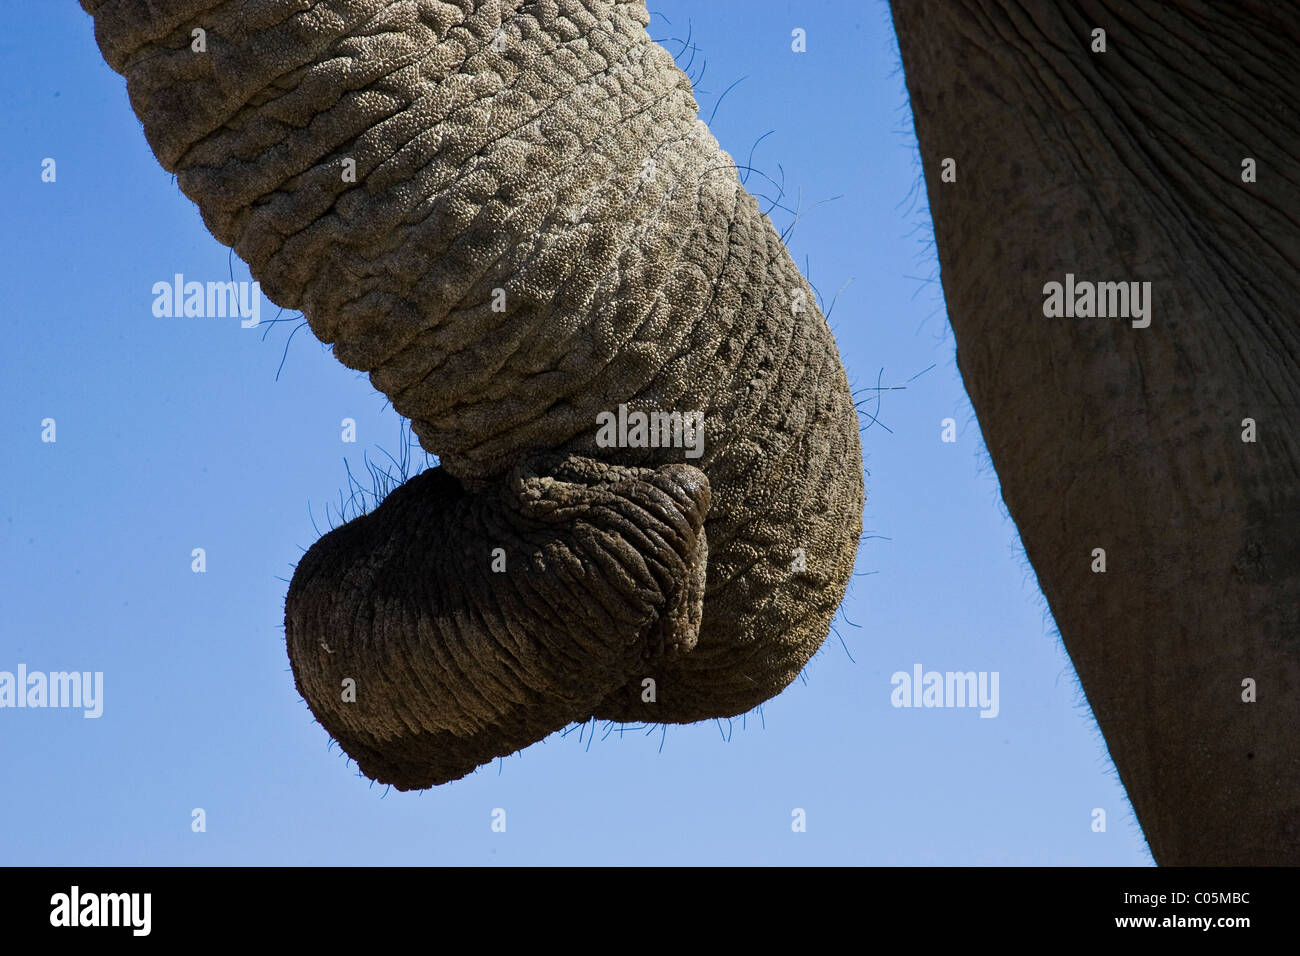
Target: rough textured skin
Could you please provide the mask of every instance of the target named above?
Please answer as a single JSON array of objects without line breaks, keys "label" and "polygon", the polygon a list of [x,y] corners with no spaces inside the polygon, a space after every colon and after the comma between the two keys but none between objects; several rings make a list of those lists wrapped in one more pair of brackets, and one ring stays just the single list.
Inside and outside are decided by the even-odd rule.
[{"label": "rough textured skin", "polygon": [[[154,153],[199,207],[211,232],[240,253],[272,302],[301,311],[346,366],[366,370],[442,466],[402,487],[372,513],[324,536],[301,562],[285,602],[288,648],[300,690],[317,717],[367,775],[405,790],[450,780],[584,718],[683,722],[742,713],[784,689],[821,644],[848,582],[861,529],[863,494],[858,422],[836,346],[806,282],[702,120],[687,79],[649,36],[643,0],[403,0],[84,0],[106,61],[123,76]],[[687,461],[682,448],[598,448],[595,417],[623,403],[635,409],[704,413],[705,454]],[[341,701],[342,678],[357,680],[357,703]],[[206,30],[207,53],[191,51],[192,29]],[[494,548],[507,552],[506,573],[489,569]],[[643,679],[656,681],[656,701],[643,702]],[[506,311],[493,311],[494,289],[504,290]],[[356,182],[342,175],[347,158],[356,161]]]},{"label": "rough textured skin", "polygon": [[[1161,864],[1300,864],[1300,389],[1300,183],[1297,179],[1300,22],[1292,4],[1069,0],[1020,3],[991,0],[895,0],[892,5],[927,178],[943,280],[961,370],[1001,483],[1004,498],[1156,859]],[[1069,273],[1085,279],[1153,282],[1151,326],[1142,330],[1121,319],[1044,317],[1042,286]],[[958,182],[942,183],[937,173],[943,156],[957,159]],[[1108,52],[1090,52],[1092,28],[1106,29]],[[1258,160],[1258,183],[1240,179],[1245,156]],[[1106,549],[1107,573],[1092,573],[1092,548]],[[1242,443],[1244,418],[1256,419],[1258,443]],[[1258,684],[1257,703],[1241,701],[1245,677]]]}]

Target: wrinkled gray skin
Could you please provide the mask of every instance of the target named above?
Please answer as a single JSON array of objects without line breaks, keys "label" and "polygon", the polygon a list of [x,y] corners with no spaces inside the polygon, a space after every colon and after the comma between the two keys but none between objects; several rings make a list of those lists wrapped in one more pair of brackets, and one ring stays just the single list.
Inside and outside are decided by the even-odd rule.
[{"label": "wrinkled gray skin", "polygon": [[[371,513],[325,535],[299,563],[286,600],[287,646],[299,689],[318,719],[369,777],[405,789],[432,787],[582,719],[681,722],[741,714],[784,689],[822,643],[850,576],[861,527],[863,491],[858,422],[837,350],[808,285],[703,122],[687,78],[649,37],[643,0],[226,0],[84,0],[106,61],[122,75],[153,152],[198,206],[210,231],[242,257],[272,302],[304,313],[313,332],[349,367],[365,370],[442,465],[407,482]],[[598,448],[595,418],[623,402],[635,409],[704,412],[705,454],[688,461],[682,448]],[[193,29],[206,30],[207,53],[191,50]],[[506,572],[492,571],[493,549],[504,549]],[[356,702],[344,700],[344,679],[356,681]],[[495,289],[505,290],[506,311],[493,311]]]},{"label": "wrinkled gray skin", "polygon": [[[946,297],[960,367],[1011,514],[1154,855],[1159,864],[1300,864],[1300,281],[1300,117],[1300,20],[1294,4],[1263,0],[1216,4],[1184,0],[1034,0],[894,0],[892,7],[923,160]],[[1152,281],[1151,325],[1142,330],[1119,318],[1045,318],[1043,285],[1069,273],[1092,281]],[[1091,52],[1092,29],[1106,29],[1108,52]],[[957,182],[941,182],[943,158],[957,160]],[[1246,156],[1257,161],[1257,183],[1241,181]],[[1106,549],[1106,573],[1092,573],[1094,548]],[[1245,418],[1256,421],[1258,442],[1242,442]],[[1247,677],[1257,684],[1256,703],[1241,700]]]}]

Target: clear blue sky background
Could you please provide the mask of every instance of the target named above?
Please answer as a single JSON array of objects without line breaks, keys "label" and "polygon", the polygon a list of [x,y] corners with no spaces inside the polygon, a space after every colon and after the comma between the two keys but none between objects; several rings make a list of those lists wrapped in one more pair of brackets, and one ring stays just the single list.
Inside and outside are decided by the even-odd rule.
[{"label": "clear blue sky background", "polygon": [[[244,331],[236,319],[157,319],[150,286],[179,272],[200,280],[227,278],[229,257],[150,153],[119,78],[100,59],[88,17],[70,0],[22,6],[0,34],[0,174],[5,185],[0,242],[5,304],[0,379],[0,669],[104,671],[104,717],[89,721],[73,710],[0,710],[0,863],[67,864],[232,863],[1149,864],[1150,857],[1002,502],[954,361],[907,101],[888,12],[884,3],[654,0],[656,37],[692,35],[708,65],[698,92],[705,119],[730,83],[711,128],[740,163],[766,131],[752,161],[806,207],[790,248],[827,299],[847,281],[830,320],[855,387],[900,384],[933,364],[905,390],[885,394],[877,425],[862,434],[869,476],[865,542],[838,628],[854,661],[833,635],[796,684],[747,719],[643,732],[558,735],[452,785],[416,795],[370,785],[328,742],[295,691],[282,638],[284,580],[339,492],[365,452],[398,447],[400,421],[364,377],[344,368],[304,330],[295,337],[276,381],[291,323]],[[890,675],[919,663],[927,669],[1000,672],[1000,716],[981,720],[975,710],[892,708]],[[357,419],[358,444],[341,443],[339,421]],[[57,419],[57,444],[40,442],[40,421]],[[944,417],[959,422],[956,444],[939,441]],[[191,573],[191,549],[206,548],[207,573]],[[57,183],[40,181],[42,158],[57,159]],[[808,52],[791,52],[793,28],[807,30]],[[507,832],[491,832],[493,808],[507,810]],[[1092,832],[1092,808],[1107,810],[1107,832]],[[190,831],[194,807],[206,810],[207,832]],[[807,832],[791,832],[792,809],[806,811]]]}]

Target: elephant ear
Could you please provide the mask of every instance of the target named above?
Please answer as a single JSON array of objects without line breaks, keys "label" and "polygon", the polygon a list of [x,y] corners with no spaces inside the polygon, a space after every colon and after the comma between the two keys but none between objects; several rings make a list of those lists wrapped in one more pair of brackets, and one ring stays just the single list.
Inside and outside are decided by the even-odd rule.
[{"label": "elephant ear", "polygon": [[653,469],[621,467],[573,456],[548,455],[529,460],[495,483],[471,492],[439,467],[420,474],[390,494],[375,511],[327,533],[303,556],[286,599],[286,633],[297,686],[318,720],[369,777],[402,790],[425,788],[459,778],[489,760],[515,752],[572,722],[586,718],[603,698],[637,678],[642,668],[692,649],[700,631],[707,553],[704,525],[710,494],[706,476],[690,465],[674,464]]}]

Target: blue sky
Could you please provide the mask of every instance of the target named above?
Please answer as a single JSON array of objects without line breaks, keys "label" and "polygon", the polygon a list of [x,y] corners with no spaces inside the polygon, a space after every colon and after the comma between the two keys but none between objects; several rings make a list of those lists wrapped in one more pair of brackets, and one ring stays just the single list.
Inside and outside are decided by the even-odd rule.
[{"label": "blue sky", "polygon": [[[737,162],[751,162],[804,208],[789,248],[827,300],[843,286],[830,319],[854,388],[912,383],[883,396],[878,423],[865,431],[868,533],[837,629],[795,685],[747,718],[656,731],[574,728],[441,789],[405,795],[365,781],[328,741],[295,691],[282,638],[284,582],[348,479],[344,464],[398,449],[401,422],[363,376],[344,368],[304,329],[285,346],[295,322],[266,325],[278,310],[263,301],[263,327],[244,330],[237,318],[155,318],[151,286],[178,273],[200,281],[249,278],[151,155],[118,77],[100,59],[88,17],[72,2],[41,4],[39,16],[12,17],[0,37],[0,170],[7,185],[0,251],[6,296],[5,341],[0,360],[0,671],[103,671],[103,716],[86,720],[78,709],[0,709],[0,864],[1149,864],[1151,859],[1009,519],[954,361],[903,80],[884,3],[655,0],[654,37],[693,37],[702,113]],[[999,715],[984,720],[974,708],[894,708],[890,676],[919,664],[927,670],[998,672]],[[340,441],[341,419],[356,419],[357,444]],[[942,419],[956,419],[958,441],[941,442]],[[794,29],[807,31],[807,53],[790,50]],[[207,572],[192,573],[193,548],[205,549]],[[44,158],[56,160],[56,182],[41,181]],[[42,420],[55,419],[56,442],[42,442]],[[1106,832],[1093,832],[1094,807],[1106,810]],[[203,808],[207,830],[192,832],[193,809]],[[491,829],[495,809],[506,810],[506,832]],[[772,184],[755,173],[749,188],[768,193]],[[806,832],[792,830],[795,809],[804,810]]]}]

